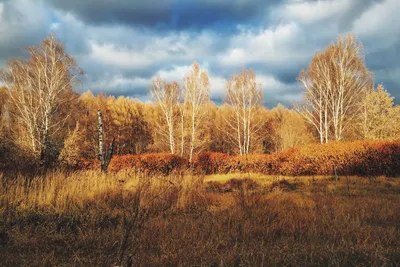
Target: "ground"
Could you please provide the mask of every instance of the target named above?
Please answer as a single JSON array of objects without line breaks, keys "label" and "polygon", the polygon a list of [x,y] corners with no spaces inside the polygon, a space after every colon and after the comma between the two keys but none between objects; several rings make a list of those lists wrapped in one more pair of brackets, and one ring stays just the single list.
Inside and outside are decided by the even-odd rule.
[{"label": "ground", "polygon": [[29,182],[21,177],[11,182],[4,179],[0,192],[0,266],[7,266],[235,266],[398,266],[400,261],[400,179],[381,177],[281,177],[248,173],[200,177],[187,174],[177,174],[166,177],[134,174],[127,171],[116,174],[104,175],[96,172],[54,173]]}]

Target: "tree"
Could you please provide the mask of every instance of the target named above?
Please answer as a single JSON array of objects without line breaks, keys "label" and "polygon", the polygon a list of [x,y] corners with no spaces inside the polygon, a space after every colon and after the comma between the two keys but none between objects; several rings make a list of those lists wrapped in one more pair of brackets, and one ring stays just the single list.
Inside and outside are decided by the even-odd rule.
[{"label": "tree", "polygon": [[394,107],[393,99],[390,95],[384,88],[382,84],[379,84],[377,89],[366,92],[366,96],[364,102],[364,108],[363,133],[365,139],[386,139],[397,138],[399,137],[398,122],[398,107]]},{"label": "tree", "polygon": [[145,104],[129,98],[121,96],[116,99],[112,96],[107,96],[100,94],[95,96],[89,91],[79,97],[81,115],[78,121],[84,134],[81,146],[83,156],[87,158],[96,158],[98,154],[98,143],[97,136],[98,131],[97,126],[98,116],[97,112],[99,109],[103,111],[102,115],[104,131],[104,143],[107,148],[111,143],[114,136],[115,138],[115,147],[114,152],[118,155],[142,153],[147,150],[148,145],[153,142],[149,125],[154,116],[150,115],[145,118]]},{"label": "tree", "polygon": [[219,107],[214,104],[214,107],[210,111],[209,120],[211,124],[210,127],[210,139],[211,143],[210,144],[209,151],[231,154],[235,151],[236,147],[234,143],[230,139],[228,134],[231,130],[226,120],[227,117],[230,116],[232,109],[230,105],[225,103]]},{"label": "tree", "polygon": [[102,172],[106,172],[108,171],[108,167],[111,161],[111,159],[113,155],[115,138],[113,138],[108,151],[106,151],[104,141],[103,123],[102,112],[101,110],[98,110],[98,122],[97,126],[98,130],[98,136],[99,152],[98,157],[100,161],[101,169]]},{"label": "tree", "polygon": [[209,99],[209,80],[208,75],[206,71],[200,71],[200,67],[195,61],[192,65],[191,71],[187,74],[184,80],[185,100],[185,104],[188,109],[188,114],[190,122],[190,131],[189,154],[189,161],[191,162],[194,151],[200,148],[202,144],[198,130],[204,118],[205,112],[204,106]]},{"label": "tree", "polygon": [[279,104],[276,108],[272,109],[271,111],[273,115],[273,125],[274,133],[271,134],[273,138],[273,142],[275,147],[275,152],[285,151],[291,148],[308,144],[311,140],[307,127],[306,123],[301,116],[296,111],[290,110]]},{"label": "tree", "polygon": [[81,151],[82,138],[84,134],[80,128],[78,123],[77,122],[75,129],[70,133],[69,134],[64,143],[64,146],[59,156],[59,160],[63,165],[71,167],[75,167],[79,162],[79,161],[82,157],[82,149]]},{"label": "tree", "polygon": [[26,49],[30,55],[29,60],[12,60],[8,62],[8,71],[2,71],[1,80],[5,83],[9,93],[9,97],[14,113],[18,118],[20,123],[28,137],[31,151],[35,157],[40,159],[41,165],[47,167],[47,155],[50,149],[49,144],[49,137],[63,127],[70,114],[66,114],[62,117],[58,116],[62,106],[68,105],[73,94],[73,86],[78,80],[83,73],[76,63],[74,59],[66,53],[63,45],[53,35],[48,36],[39,46],[31,46]]},{"label": "tree", "polygon": [[362,44],[358,43],[354,35],[349,34],[345,37],[339,37],[337,43],[331,45],[323,52],[317,52],[309,66],[307,71],[302,70],[299,75],[298,79],[305,90],[305,104],[297,109],[309,123],[313,125],[319,134],[321,143],[327,142],[332,135],[334,140],[341,140],[345,131],[354,121],[356,117],[361,111],[363,107],[361,100],[372,83],[372,75],[366,67],[362,53]]},{"label": "tree", "polygon": [[324,62],[323,55],[317,54],[312,61],[308,68],[308,72],[302,70],[298,78],[305,91],[304,95],[305,99],[304,104],[296,106],[296,110],[305,118],[307,122],[311,124],[316,130],[318,132],[320,143],[327,143],[329,139],[329,131],[330,125],[328,107],[328,93],[326,84],[324,84],[325,80],[322,79],[321,73],[328,69],[320,69],[319,62]]},{"label": "tree", "polygon": [[176,153],[175,130],[176,120],[177,115],[176,112],[176,108],[179,103],[180,94],[180,90],[179,86],[176,82],[168,83],[158,76],[152,80],[151,95],[155,101],[156,101],[163,112],[167,128],[166,132],[171,154],[172,153]]},{"label": "tree", "polygon": [[237,145],[240,155],[245,155],[249,153],[253,134],[259,130],[260,122],[255,123],[254,118],[258,109],[262,104],[262,95],[261,84],[257,82],[255,73],[251,70],[244,70],[235,75],[233,75],[228,82],[226,88],[226,101],[232,108],[231,116],[227,118],[228,125],[230,126],[232,132],[229,136]]}]

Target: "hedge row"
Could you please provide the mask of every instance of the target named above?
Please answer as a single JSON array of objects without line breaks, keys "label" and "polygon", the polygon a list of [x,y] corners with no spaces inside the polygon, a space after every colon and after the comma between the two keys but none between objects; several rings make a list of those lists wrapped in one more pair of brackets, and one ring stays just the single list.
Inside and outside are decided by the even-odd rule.
[{"label": "hedge row", "polygon": [[[333,175],[335,172],[340,175],[354,175],[371,176],[379,175],[400,176],[400,141],[356,141],[354,142],[334,142],[327,144],[318,144],[292,149],[286,152],[264,155],[231,156],[222,153],[204,152],[194,156],[191,169],[199,174],[216,174],[240,172],[254,172],[272,175],[288,175],[292,176],[305,175]],[[186,160],[177,155],[165,153],[115,156],[110,163],[109,170],[113,172],[128,168],[167,175],[174,170],[180,170],[189,166]],[[83,160],[79,166],[83,169],[96,169],[100,167],[97,160]]]},{"label": "hedge row", "polygon": [[400,175],[400,141],[357,141],[353,142],[334,142],[326,144],[316,144],[292,149],[286,152],[266,155],[228,156],[224,154],[207,152],[199,154],[194,157],[193,166],[197,171],[207,174],[237,172],[254,172],[272,175],[280,174],[293,176],[304,175],[332,175],[336,173],[343,175],[359,175],[366,176],[379,175],[396,176]]},{"label": "hedge row", "polygon": [[[130,155],[114,156],[111,161],[108,170],[111,172],[117,172],[123,169],[133,169],[139,172],[144,172],[156,174],[161,174],[166,175],[170,174],[173,170],[180,170],[187,166],[187,160],[177,155],[166,153],[154,153],[150,154]],[[99,160],[87,159],[83,159],[79,165],[79,169],[93,169],[100,170],[100,164]]]}]

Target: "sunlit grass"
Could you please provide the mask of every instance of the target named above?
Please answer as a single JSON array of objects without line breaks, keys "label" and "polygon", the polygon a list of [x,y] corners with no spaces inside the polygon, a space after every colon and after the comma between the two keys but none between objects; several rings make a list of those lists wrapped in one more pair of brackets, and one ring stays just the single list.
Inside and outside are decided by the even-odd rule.
[{"label": "sunlit grass", "polygon": [[[160,176],[140,174],[127,170],[116,173],[104,174],[94,171],[75,172],[71,173],[55,172],[31,180],[21,176],[14,180],[8,180],[3,176],[0,188],[0,266],[57,266],[61,265],[96,266],[115,266],[124,246],[123,262],[132,255],[136,266],[236,266],[287,266],[295,263],[300,266],[383,266],[391,266],[400,261],[400,178],[370,177],[297,177],[269,176],[253,173],[202,176],[194,176],[189,173]],[[128,237],[129,242],[122,246],[123,237]]]}]

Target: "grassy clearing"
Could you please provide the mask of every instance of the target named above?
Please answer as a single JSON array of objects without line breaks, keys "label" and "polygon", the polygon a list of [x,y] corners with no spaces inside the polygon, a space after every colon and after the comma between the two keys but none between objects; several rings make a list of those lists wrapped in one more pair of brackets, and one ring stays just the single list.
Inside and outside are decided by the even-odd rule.
[{"label": "grassy clearing", "polygon": [[10,182],[3,176],[0,191],[0,266],[7,266],[245,266],[396,266],[400,260],[400,179],[380,177],[372,179],[357,177],[342,177],[338,180],[327,177],[279,177],[256,174],[236,174],[201,177],[179,174],[166,177],[138,175],[129,171],[106,175],[91,171],[67,174],[59,172],[30,180],[20,177]]}]

